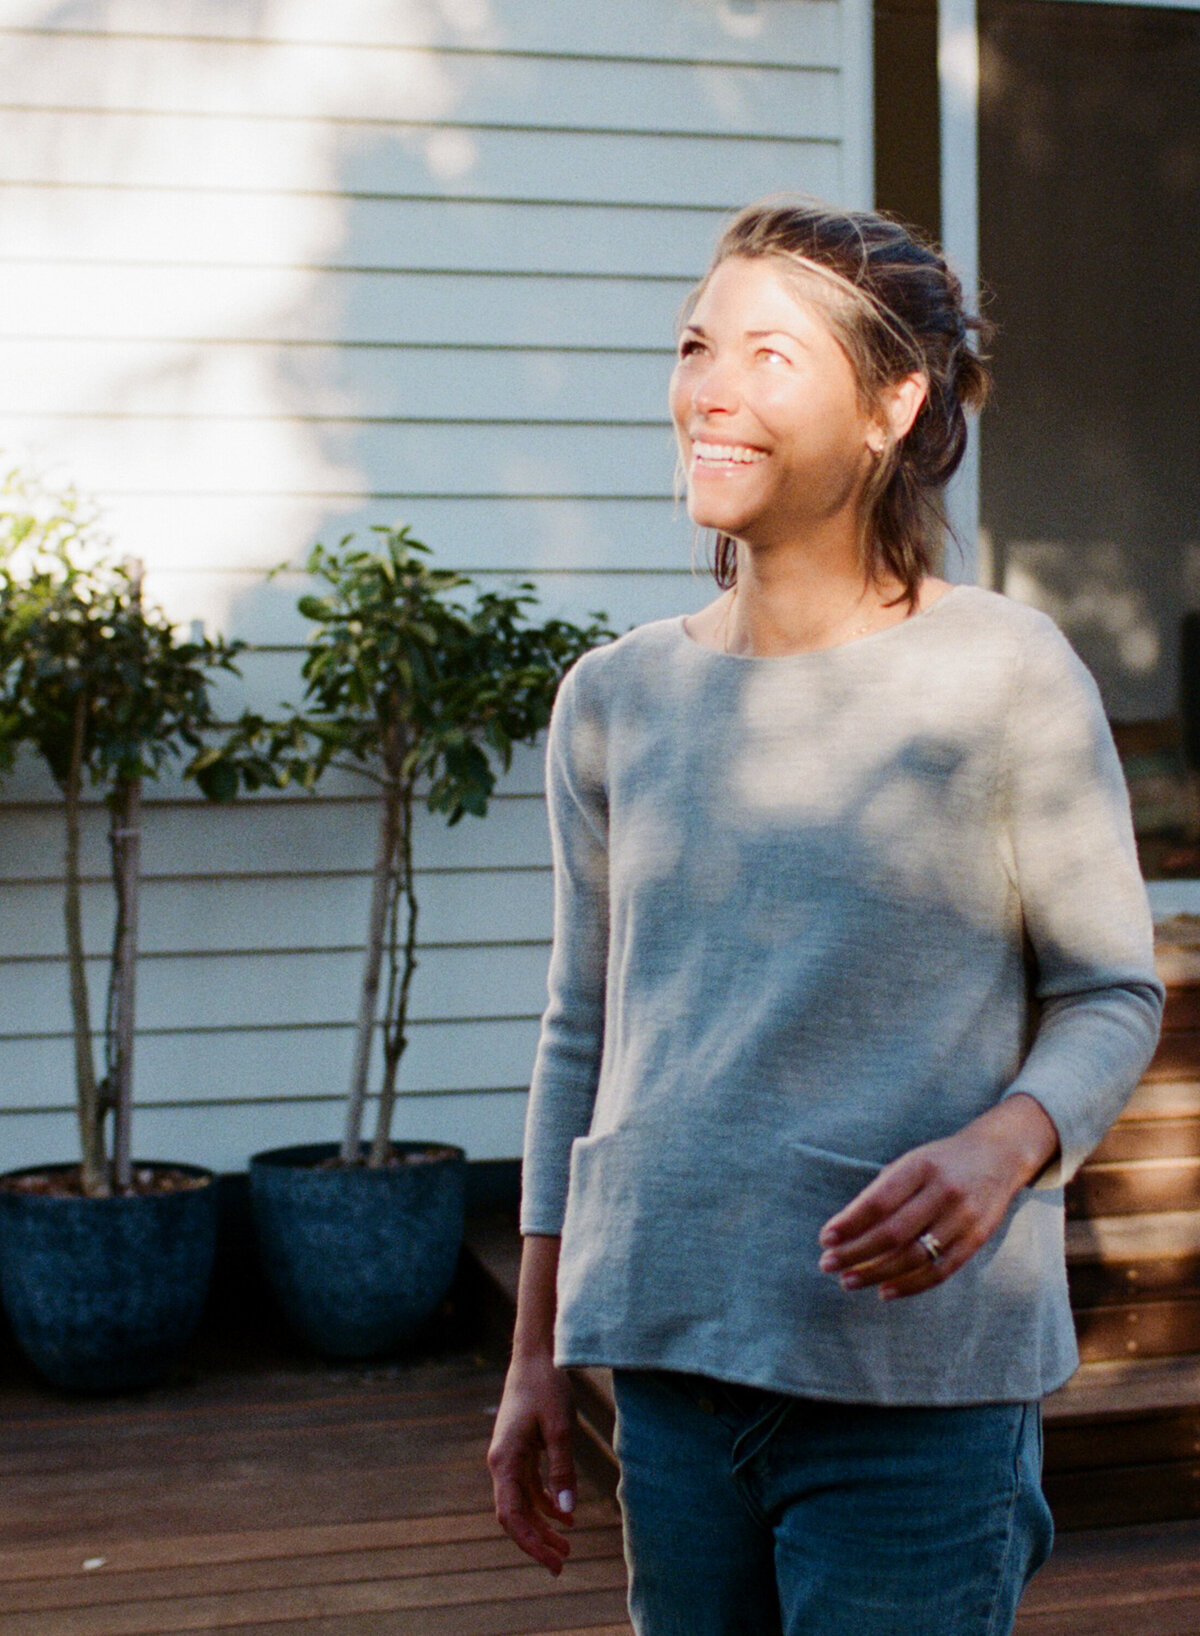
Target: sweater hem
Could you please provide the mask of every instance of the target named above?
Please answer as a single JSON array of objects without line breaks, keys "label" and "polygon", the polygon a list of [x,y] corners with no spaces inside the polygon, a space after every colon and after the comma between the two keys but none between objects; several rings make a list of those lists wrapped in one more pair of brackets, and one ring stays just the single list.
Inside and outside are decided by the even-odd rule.
[{"label": "sweater hem", "polygon": [[1078,1360],[1063,1369],[1052,1371],[1046,1383],[1029,1382],[1025,1391],[1019,1382],[989,1390],[966,1392],[956,1390],[940,1392],[899,1390],[877,1396],[812,1379],[732,1369],[715,1359],[700,1357],[664,1362],[661,1358],[642,1356],[616,1348],[555,1348],[555,1365],[560,1368],[608,1368],[614,1370],[667,1372],[707,1377],[727,1384],[751,1387],[813,1401],[877,1407],[914,1408],[978,1407],[986,1404],[1038,1402],[1067,1383],[1079,1368]]}]

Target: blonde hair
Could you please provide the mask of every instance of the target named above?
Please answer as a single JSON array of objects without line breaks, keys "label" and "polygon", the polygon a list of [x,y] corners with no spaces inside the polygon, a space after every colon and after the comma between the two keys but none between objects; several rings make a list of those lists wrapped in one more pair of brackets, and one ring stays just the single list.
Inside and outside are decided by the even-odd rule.
[{"label": "blonde hair", "polygon": [[[841,210],[806,196],[782,196],[761,201],[742,210],[721,235],[708,271],[687,302],[685,317],[718,266],[730,258],[771,259],[804,299],[818,305],[851,363],[864,408],[875,409],[885,388],[916,372],[924,376],[929,388],[911,429],[900,440],[889,437],[864,490],[861,523],[864,566],[872,578],[898,578],[908,601],[914,603],[921,580],[930,569],[944,529],[941,492],[963,457],[967,438],[965,411],[983,406],[991,380],[983,358],[972,344],[972,333],[986,339],[991,327],[965,310],[961,284],[938,250],[916,232],[879,213]],[[730,535],[717,534],[713,565],[714,578],[725,588],[736,583],[737,547]]]}]

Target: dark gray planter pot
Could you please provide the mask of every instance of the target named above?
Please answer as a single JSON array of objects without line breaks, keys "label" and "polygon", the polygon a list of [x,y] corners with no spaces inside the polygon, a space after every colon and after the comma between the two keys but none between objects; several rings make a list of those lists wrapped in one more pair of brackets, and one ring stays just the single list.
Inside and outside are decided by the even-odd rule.
[{"label": "dark gray planter pot", "polygon": [[319,1353],[330,1358],[370,1358],[392,1352],[410,1340],[444,1300],[454,1274],[463,1234],[466,1168],[463,1150],[438,1144],[396,1142],[396,1153],[438,1153],[425,1162],[376,1171],[358,1167],[314,1169],[338,1151],[335,1143],[298,1146],[261,1153],[250,1160],[251,1196],[264,1271],[287,1319],[300,1336]]},{"label": "dark gray planter pot", "polygon": [[[85,1391],[114,1391],[149,1385],[163,1377],[197,1325],[208,1288],[216,1240],[218,1190],[211,1172],[175,1164],[164,1167],[204,1179],[204,1186],[170,1193],[97,1199],[19,1194],[0,1188],[0,1277],[4,1306],[18,1342],[37,1370],[56,1387]],[[45,1166],[12,1175],[70,1170],[74,1166]]]}]

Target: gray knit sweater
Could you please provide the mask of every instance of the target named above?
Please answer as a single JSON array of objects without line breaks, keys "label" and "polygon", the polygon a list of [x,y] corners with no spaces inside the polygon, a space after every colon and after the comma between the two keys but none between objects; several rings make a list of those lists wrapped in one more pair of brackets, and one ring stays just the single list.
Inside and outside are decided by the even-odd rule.
[{"label": "gray knit sweater", "polygon": [[[560,691],[547,751],[556,890],[555,945],[527,1125],[522,1230],[562,1235],[557,1340],[559,1362],[687,1370],[819,1398],[900,1405],[1032,1399],[1064,1382],[1078,1361],[1064,1275],[1062,1186],[1128,1098],[1155,1045],[1162,1001],[1123,780],[1094,684],[1054,625],[1041,614],[976,587],[957,587],[919,616],[841,647],[774,659],[723,655],[693,643],[679,618],[646,625],[580,661]],[[888,1161],[916,1145],[950,1133],[1016,1090],[1035,1096],[1060,1132],[1062,1161],[1018,1196],[993,1240],[938,1289],[885,1304],[872,1289],[850,1293],[818,1269],[818,1229]]]}]

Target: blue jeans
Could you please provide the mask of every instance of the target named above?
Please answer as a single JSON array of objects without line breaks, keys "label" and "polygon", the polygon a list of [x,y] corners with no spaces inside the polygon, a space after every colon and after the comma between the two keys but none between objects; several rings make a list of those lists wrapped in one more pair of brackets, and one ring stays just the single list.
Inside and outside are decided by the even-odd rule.
[{"label": "blue jeans", "polygon": [[1024,1586],[1049,1555],[1054,1527],[1040,1486],[1041,1422],[1038,1404],[1003,1404],[948,1408],[899,1408],[818,1402],[676,1373],[616,1371],[617,1436],[631,1616],[638,1636],[1007,1636]]}]

